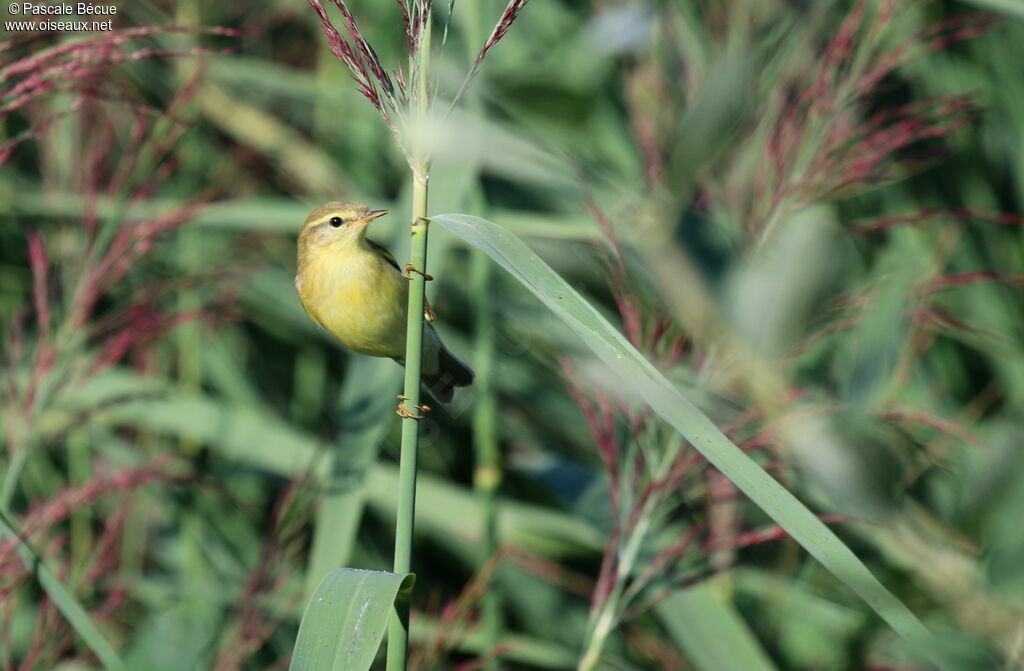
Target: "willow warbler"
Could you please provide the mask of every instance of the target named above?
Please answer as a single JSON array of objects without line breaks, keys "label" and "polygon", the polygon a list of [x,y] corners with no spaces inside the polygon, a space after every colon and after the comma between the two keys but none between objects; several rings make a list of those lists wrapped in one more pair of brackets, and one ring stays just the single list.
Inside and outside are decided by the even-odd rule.
[{"label": "willow warbler", "polygon": [[[359,203],[334,201],[316,208],[307,218],[298,238],[298,269],[295,281],[299,298],[308,315],[350,349],[362,354],[391,358],[404,365],[405,356],[408,282],[393,256],[382,246],[366,237],[366,228],[375,219],[386,214],[387,210],[370,210]],[[447,403],[452,400],[454,388],[471,385],[474,372],[446,348],[431,324],[425,326],[422,361],[423,382],[430,394],[439,401]]]}]

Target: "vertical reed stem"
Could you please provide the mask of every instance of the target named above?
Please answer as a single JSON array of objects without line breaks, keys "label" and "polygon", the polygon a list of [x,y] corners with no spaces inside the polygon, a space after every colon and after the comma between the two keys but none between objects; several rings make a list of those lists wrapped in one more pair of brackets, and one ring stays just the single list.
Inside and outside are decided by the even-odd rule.
[{"label": "vertical reed stem", "polygon": [[[414,525],[419,429],[417,419],[406,417],[402,419],[402,428],[399,479],[399,495],[395,542],[394,573],[403,574],[411,572],[411,553]],[[408,301],[407,331],[404,389],[405,404],[410,413],[419,413],[420,400],[425,278],[420,273],[410,273]],[[426,164],[418,164],[414,169],[410,263],[422,272],[426,272],[427,237],[428,223],[426,218],[427,208],[428,178]],[[409,599],[399,595],[390,625],[388,638],[387,671],[405,671],[407,658],[409,614]]]},{"label": "vertical reed stem", "polygon": [[[404,387],[405,405],[410,414],[419,414],[421,379],[428,222],[427,217],[429,166],[429,158],[421,155],[411,162],[413,181],[411,228],[410,263],[418,272],[410,272],[407,311],[407,328]],[[419,434],[418,419],[405,416],[402,421],[398,504],[393,571],[398,574],[410,573],[415,514],[415,500]],[[405,671],[407,665],[410,603],[408,594],[399,594],[389,627],[386,671]],[[431,23],[429,16],[422,31],[416,53],[412,54],[410,68],[416,79],[411,84],[415,94],[416,113],[425,120],[429,105],[428,93]]]},{"label": "vertical reed stem", "polygon": [[[478,393],[473,418],[473,434],[476,462],[474,474],[474,484],[483,505],[483,541],[480,552],[482,565],[496,555],[500,545],[497,522],[498,504],[497,493],[502,477],[501,462],[497,432],[497,402],[492,383],[495,345],[493,335],[494,318],[491,296],[491,261],[481,253],[474,253],[471,263],[471,284],[475,291],[476,333],[475,383]],[[482,598],[481,617],[486,651],[493,652],[497,647],[503,627],[501,595],[493,583]],[[484,668],[488,670],[499,668],[499,659],[495,655]]]}]

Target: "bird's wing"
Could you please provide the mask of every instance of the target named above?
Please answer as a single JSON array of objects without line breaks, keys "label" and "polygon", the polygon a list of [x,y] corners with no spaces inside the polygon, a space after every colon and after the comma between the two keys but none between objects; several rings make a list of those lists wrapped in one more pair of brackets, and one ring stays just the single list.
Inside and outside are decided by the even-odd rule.
[{"label": "bird's wing", "polygon": [[382,258],[401,273],[401,269],[393,255],[382,245],[367,238],[367,241],[373,250]]},{"label": "bird's wing", "polygon": [[[402,271],[393,255],[382,245],[367,238],[367,242],[376,253],[393,267],[401,273]],[[436,317],[425,295],[424,297],[424,318],[428,321],[434,321]]]}]

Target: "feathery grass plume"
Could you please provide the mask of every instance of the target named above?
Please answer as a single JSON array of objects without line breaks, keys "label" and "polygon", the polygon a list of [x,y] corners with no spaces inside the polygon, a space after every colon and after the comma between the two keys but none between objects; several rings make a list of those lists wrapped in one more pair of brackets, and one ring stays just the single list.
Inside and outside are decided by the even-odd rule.
[{"label": "feathery grass plume", "polygon": [[[907,322],[937,333],[947,332],[957,338],[969,333],[996,341],[1006,339],[1001,333],[978,328],[953,315],[938,304],[939,293],[946,289],[990,282],[1000,283],[1012,287],[1024,283],[1024,276],[993,271],[976,271],[943,275],[916,282],[904,312],[904,318]],[[830,308],[824,312],[821,320],[824,324],[805,337],[786,357],[791,360],[807,355],[820,356],[835,352],[845,346],[842,338],[858,327],[875,308],[881,288],[877,285],[872,285],[857,293],[841,295],[832,300]],[[981,444],[979,438],[961,421],[937,416],[926,409],[892,401],[883,401],[877,408],[867,409],[867,414],[884,422],[895,431],[901,432],[913,430],[910,435],[922,435],[921,445],[926,442],[923,437],[926,432],[975,445]],[[831,412],[850,410],[847,404],[834,404],[824,410]],[[914,354],[917,359],[926,356],[931,342],[926,346],[918,347]]]},{"label": "feathery grass plume", "polygon": [[409,56],[413,56],[419,52],[421,41],[424,35],[429,21],[432,8],[432,0],[396,0],[401,10]]},{"label": "feathery grass plume", "polygon": [[506,34],[518,17],[519,12],[524,8],[529,0],[510,0],[498,21],[473,62],[472,70],[475,72],[488,53]]},{"label": "feathery grass plume", "polygon": [[1024,228],[1024,216],[1003,212],[986,212],[978,210],[963,209],[924,208],[909,214],[898,215],[876,218],[860,223],[857,227],[856,231],[861,234],[878,233],[894,227],[905,226],[913,226],[938,220],[947,220],[964,223],[984,222]]},{"label": "feathery grass plume", "polygon": [[[773,59],[771,71],[778,76],[763,78],[768,109],[759,109],[759,120],[741,127],[734,147],[698,177],[694,214],[719,221],[742,222],[746,227],[738,232],[744,247],[756,248],[789,216],[810,204],[847,197],[899,179],[949,153],[944,142],[975,117],[977,107],[968,95],[944,94],[895,103],[884,97],[894,83],[906,76],[915,60],[985,32],[995,22],[990,14],[962,14],[917,30],[914,3],[897,3],[890,0],[857,0],[820,43],[814,30],[808,33],[807,44],[792,51],[796,54],[815,53],[817,58]],[[710,84],[700,79],[706,73],[692,66],[677,83],[667,76],[662,61],[641,62],[627,73],[627,98],[635,144],[644,160],[648,190],[655,194],[670,193],[675,124],[665,122],[665,110],[677,110]],[[874,285],[835,299],[794,349],[785,364],[788,370],[798,371],[797,355],[836,356],[837,348],[874,308],[879,286]],[[1018,274],[989,269],[918,280],[904,314],[911,323],[935,329],[981,334],[937,303],[939,289],[989,282],[1017,285]],[[892,226],[916,223],[917,214],[862,225],[859,232],[879,231]],[[671,55],[663,61],[687,64],[685,54],[671,38],[664,43]],[[1016,215],[994,215],[993,220],[1019,226]],[[664,21],[663,29],[668,35],[680,22]],[[727,42],[728,30],[711,38]]]},{"label": "feathery grass plume", "polygon": [[[137,393],[90,400],[69,410],[62,404],[108,368],[145,354],[180,323],[216,313],[203,304],[191,311],[174,310],[166,294],[203,278],[149,279],[138,267],[168,234],[188,221],[202,207],[206,194],[141,217],[131,214],[136,205],[144,210],[150,199],[179,193],[167,187],[179,165],[175,144],[192,121],[180,113],[195,94],[200,73],[160,104],[142,100],[123,72],[146,60],[148,64],[179,56],[222,53],[221,49],[168,50],[157,38],[186,29],[157,27],[119,30],[94,39],[59,45],[29,54],[16,53],[31,41],[12,40],[2,46],[12,58],[0,71],[0,120],[13,119],[25,129],[0,146],[0,159],[16,167],[35,156],[19,152],[27,141],[40,139],[46,149],[69,133],[84,139],[73,147],[63,196],[78,204],[53,224],[41,214],[25,234],[26,255],[32,278],[30,296],[14,321],[1,325],[0,383],[7,464],[0,493],[0,509],[55,568],[25,566],[24,547],[7,542],[1,547],[5,618],[35,609],[40,628],[23,649],[20,668],[53,667],[63,660],[89,656],[73,647],[77,633],[108,663],[110,656],[93,624],[113,618],[131,598],[130,591],[110,579],[122,570],[126,545],[145,547],[145,538],[130,538],[128,496],[148,482],[178,482],[183,476],[162,466],[162,460],[108,477],[88,472],[103,463],[86,454],[86,468],[69,468],[69,483],[56,490],[35,487],[23,477],[27,463],[54,474],[50,460],[76,459],[73,443],[92,440],[82,428],[94,413],[142,398]],[[93,523],[89,505],[120,494],[124,500],[101,528]],[[54,114],[53,95],[70,96],[70,104]],[[205,32],[235,37],[239,31],[212,28]],[[85,606],[70,610],[80,597]],[[70,516],[70,534],[62,529]]]},{"label": "feathery grass plume", "polygon": [[[752,79],[746,86],[760,87],[752,96],[763,103],[754,110],[741,110],[730,127],[734,137],[726,151],[713,151],[703,165],[692,202],[717,218],[742,223],[744,240],[753,246],[770,236],[780,221],[809,204],[851,196],[919,171],[949,153],[945,142],[976,116],[978,108],[969,95],[954,93],[936,95],[895,104],[885,99],[893,84],[910,77],[911,66],[925,56],[981,34],[994,24],[992,15],[972,13],[954,16],[917,31],[909,28],[916,16],[917,3],[898,3],[893,0],[856,0],[832,31],[825,25],[805,33],[783,49],[769,39],[750,47],[772,75]],[[645,165],[648,191],[662,195],[677,192],[681,152],[673,150],[681,144],[679,118],[685,118],[691,106],[726,85],[710,77],[717,71],[688,52],[686,36],[678,32],[686,23],[667,14],[656,28],[661,38],[657,56],[639,60],[626,69],[626,102],[635,143]],[[761,30],[771,11],[761,18],[744,17],[739,13],[704,36],[722,51],[745,30]],[[818,33],[828,30],[827,38],[818,43]],[[819,15],[810,19],[813,26],[823,21]],[[753,26],[740,28],[746,18]]]},{"label": "feathery grass plume", "polygon": [[[41,556],[49,563],[59,567],[58,572],[75,590],[89,595],[89,614],[93,621],[117,627],[124,610],[131,602],[131,590],[116,578],[121,566],[121,552],[126,520],[137,492],[146,485],[181,483],[190,477],[167,458],[158,458],[143,466],[123,469],[108,475],[94,475],[91,480],[79,486],[62,488],[47,500],[36,502],[22,518],[22,536],[16,543],[28,543],[40,549]],[[0,617],[5,623],[5,668],[13,669],[15,657],[11,644],[9,623],[17,611],[24,612],[27,601],[37,610],[36,620],[26,649],[21,652],[19,669],[54,668],[61,663],[76,659],[85,664],[89,657],[74,649],[75,633],[63,619],[52,600],[45,597],[38,599],[35,587],[30,585],[33,572],[17,555],[14,541],[6,539],[0,543]],[[102,521],[101,530],[84,562],[74,564],[67,551],[68,539],[64,525],[71,516],[94,510],[101,504],[112,505],[109,514],[96,516]]]},{"label": "feathery grass plume", "polygon": [[518,17],[519,13],[527,4],[528,0],[509,0],[505,9],[474,59],[467,74],[453,97],[449,109],[449,113],[460,100],[466,89],[478,72],[481,64],[491,49],[496,46],[507,33]]},{"label": "feathery grass plume", "polygon": [[[129,93],[116,90],[117,78],[109,76],[114,67],[145,59],[224,52],[203,48],[180,52],[138,45],[139,41],[186,30],[178,27],[145,27],[116,31],[99,38],[57,47],[18,58],[0,70],[0,81],[10,85],[0,93],[0,119],[27,106],[31,101],[62,91],[77,96],[64,116],[73,115],[82,127],[89,126],[88,140],[78,148],[82,169],[79,179],[83,207],[80,232],[83,236],[78,262],[61,266],[76,274],[72,292],[54,296],[46,244],[38,230],[27,235],[30,266],[34,277],[32,302],[36,316],[37,344],[31,354],[20,346],[20,323],[7,333],[15,357],[0,361],[0,373],[9,379],[6,388],[9,398],[17,397],[24,412],[35,403],[37,389],[61,353],[66,364],[82,355],[81,346],[89,347],[92,374],[117,362],[133,347],[139,348],[160,337],[183,320],[196,318],[198,314],[170,314],[156,308],[155,300],[170,287],[148,286],[141,300],[119,312],[96,315],[96,306],[154,246],[160,237],[191,218],[202,205],[202,197],[168,213],[137,221],[98,220],[99,204],[133,204],[146,200],[173,173],[176,163],[172,148],[190,123],[176,114],[194,96],[199,75],[174,95],[163,110],[136,102],[126,108],[117,104]],[[46,115],[40,119],[28,114],[29,130],[2,145],[1,159],[9,159],[16,144],[48,134],[55,117]],[[58,366],[58,376],[48,384],[51,394],[67,382],[71,370],[82,370],[77,366]],[[236,36],[240,31],[212,27],[208,33]],[[124,120],[130,130],[126,135],[115,127],[115,120]],[[17,381],[14,370],[33,371]],[[144,157],[150,165],[139,165]]]},{"label": "feathery grass plume", "polygon": [[[130,493],[149,483],[179,483],[190,479],[165,456],[139,467],[123,469],[107,476],[99,475],[82,485],[64,488],[47,500],[33,502],[21,519],[21,528],[24,540],[39,545],[47,545],[53,543],[47,538],[53,535],[68,518],[78,510],[91,506],[99,499],[118,494]],[[10,590],[31,574],[14,552],[16,545],[12,540],[0,540],[0,574],[8,578],[15,576],[15,583],[0,587],[0,594]]]},{"label": "feathery grass plume", "polygon": [[[0,42],[0,53],[9,60],[0,70],[0,121],[45,96],[62,92],[75,94],[76,98],[67,110],[32,119],[30,127],[0,144],[0,166],[8,161],[17,145],[38,137],[58,120],[75,114],[86,99],[107,100],[132,108],[143,114],[155,112],[133,98],[132,93],[119,91],[117,79],[108,76],[113,66],[154,60],[230,53],[230,48],[196,47],[186,50],[174,50],[155,45],[156,40],[164,35],[192,33],[197,29],[181,26],[146,26],[114,30],[99,37],[79,42],[58,45],[32,53],[21,53],[24,47],[49,36],[43,33],[34,34],[22,40],[16,39]],[[234,37],[242,35],[243,31],[221,27],[206,27],[198,29],[202,34]]]},{"label": "feathery grass plume", "polygon": [[978,109],[967,94],[943,94],[869,112],[882,84],[917,58],[978,35],[994,25],[991,15],[970,14],[939,22],[906,41],[891,45],[890,32],[912,8],[892,0],[858,0],[819,54],[816,66],[794,72],[773,93],[775,100],[762,126],[765,138],[763,148],[767,160],[760,162],[745,216],[750,235],[763,240],[784,217],[812,203],[846,197],[905,176],[947,154],[940,141],[955,134],[974,117]]},{"label": "feathery grass plume", "polygon": [[[725,496],[735,499],[738,495],[732,486],[718,493],[712,485],[726,479],[711,469],[701,455],[673,438],[667,444],[655,421],[643,412],[632,411],[602,392],[586,391],[568,363],[563,364],[572,395],[587,422],[608,477],[612,524],[596,584],[591,593],[590,625],[578,669],[595,669],[609,635],[624,621],[645,613],[676,589],[687,587],[732,567],[731,563],[717,566],[711,558],[722,549],[731,551],[784,538],[787,534],[777,525],[744,530],[738,512],[725,521],[713,519],[714,506]],[[746,451],[761,450],[772,445],[778,437],[768,432],[740,443]],[[822,515],[821,520],[831,523],[846,521],[846,516]],[[734,436],[742,426],[737,426],[727,432]]]},{"label": "feathery grass plume", "polygon": [[[129,271],[153,249],[159,238],[188,220],[202,205],[192,202],[167,214],[143,220],[99,224],[96,213],[101,190],[96,182],[89,182],[83,195],[86,209],[79,232],[84,237],[74,264],[65,259],[64,271],[75,275],[70,293],[56,294],[50,273],[54,263],[38,230],[28,233],[28,253],[34,280],[32,302],[36,320],[37,337],[33,346],[28,346],[21,335],[26,325],[23,320],[11,325],[4,336],[11,345],[9,353],[0,360],[0,377],[7,400],[5,404],[10,451],[19,451],[43,408],[63,389],[82,384],[87,378],[122,360],[131,351],[137,351],[168,333],[175,325],[211,312],[205,308],[195,313],[176,313],[159,308],[157,299],[175,285],[153,284],[141,292],[139,299],[114,310],[96,310],[103,299],[110,298]],[[132,136],[119,157],[111,152],[118,139],[99,126],[94,129],[92,149],[104,148],[91,154],[90,175],[109,175],[110,186],[124,189],[118,196],[129,202],[144,199],[157,184],[153,177],[137,177],[130,174],[136,165],[134,157],[151,148],[153,138],[140,131]],[[84,114],[91,109],[87,104],[79,112]],[[145,120],[137,129],[150,125]],[[154,158],[164,159],[161,151]]]},{"label": "feathery grass plume", "polygon": [[[404,105],[404,91],[402,87],[396,89],[374,50],[362,34],[354,17],[343,0],[332,0],[335,6],[342,12],[349,37],[345,38],[334,25],[327,13],[326,9],[320,0],[309,0],[311,6],[318,15],[331,51],[348,69],[356,83],[358,89],[379,112],[390,127],[393,123],[393,115],[401,116]],[[410,51],[416,42],[410,40]]]},{"label": "feathery grass plume", "polygon": [[[592,590],[589,627],[578,669],[586,671],[598,665],[606,641],[619,623],[649,610],[672,592],[730,568],[735,550],[786,537],[777,525],[745,530],[736,506],[722,506],[723,500],[734,501],[739,494],[727,479],[709,466],[704,458],[672,432],[664,430],[646,408],[634,409],[598,383],[585,382],[566,358],[561,364],[572,398],[583,413],[608,478],[608,496],[611,508],[611,527],[598,578]],[[606,238],[600,252],[626,337],[668,372],[687,360],[696,367],[702,355],[674,326],[657,302],[644,299],[632,273],[628,272],[622,246],[612,223],[589,194],[585,194],[586,206]],[[756,408],[737,418],[725,431],[747,451],[763,450],[779,440],[776,427],[766,426],[747,438],[765,418]],[[823,522],[838,522],[847,518],[822,515]],[[722,550],[728,550],[726,562],[713,560]]]},{"label": "feathery grass plume", "polygon": [[[963,317],[954,315],[942,305],[946,292],[983,284],[997,284],[1012,288],[1024,284],[1024,274],[994,269],[953,271],[949,266],[951,257],[937,263],[931,276],[915,281],[905,312],[905,319],[937,333],[945,333],[955,336],[969,334],[996,341],[1004,339],[1002,334],[974,326]],[[926,208],[910,214],[885,217],[858,224],[853,231],[861,236],[879,235],[898,227],[919,226],[932,222],[940,222],[951,240],[959,239],[965,225],[977,222],[1017,227],[1024,226],[1024,218],[1011,213],[989,213],[966,209],[956,210]],[[789,353],[789,357],[801,356],[814,351],[821,351],[829,346],[823,339],[855,329],[875,306],[881,288],[877,283],[855,291],[834,297],[813,330]]]},{"label": "feathery grass plume", "polygon": [[[414,104],[425,110],[429,107],[429,88],[418,70],[424,60],[420,58],[433,5],[432,0],[396,0],[401,12],[404,34],[408,49],[410,70],[408,77],[399,66],[395,74],[396,86],[372,47],[363,35],[354,16],[344,0],[331,0],[344,17],[348,38],[342,35],[331,20],[322,0],[309,0],[311,6],[317,14],[331,51],[349,70],[359,90],[380,113],[388,125],[393,128],[396,119],[408,116]],[[497,45],[510,29],[528,0],[511,0],[508,4],[471,64],[470,70],[452,101],[452,107],[457,102],[468,83],[476,73],[488,52]],[[401,145],[401,136],[395,137]],[[428,61],[431,54],[424,54]]]}]

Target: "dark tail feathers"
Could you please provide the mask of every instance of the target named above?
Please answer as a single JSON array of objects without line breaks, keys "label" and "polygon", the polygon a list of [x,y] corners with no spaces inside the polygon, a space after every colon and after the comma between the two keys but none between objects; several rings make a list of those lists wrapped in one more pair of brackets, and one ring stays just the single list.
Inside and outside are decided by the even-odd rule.
[{"label": "dark tail feathers", "polygon": [[472,384],[474,379],[474,373],[472,369],[450,352],[442,345],[439,349],[438,355],[439,371],[436,375],[423,375],[423,385],[431,396],[441,403],[448,403],[452,401],[455,387],[467,387]]}]

